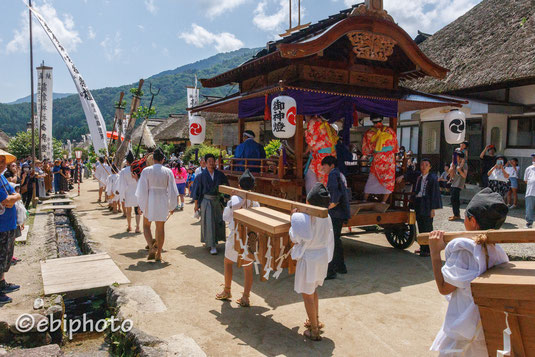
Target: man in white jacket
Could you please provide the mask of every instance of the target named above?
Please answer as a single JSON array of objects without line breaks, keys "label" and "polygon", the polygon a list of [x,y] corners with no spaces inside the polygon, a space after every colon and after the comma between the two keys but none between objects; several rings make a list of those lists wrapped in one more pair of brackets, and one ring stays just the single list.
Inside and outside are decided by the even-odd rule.
[{"label": "man in white jacket", "polygon": [[105,193],[106,189],[106,181],[108,177],[110,174],[110,169],[109,167],[106,163],[105,165],[105,161],[104,157],[99,157],[99,162],[98,162],[94,173],[94,177],[99,181],[99,194],[98,203],[102,202],[101,201],[102,194],[104,191],[105,195],[105,199],[107,202],[107,194]]},{"label": "man in white jacket", "polygon": [[[176,207],[178,193],[173,174],[171,170],[163,166],[165,160],[165,156],[162,150],[159,148],[153,153],[154,165],[145,168],[142,172],[136,190],[136,195],[140,210],[140,214],[144,215],[143,227],[145,237],[149,246],[149,251],[148,260],[154,259],[161,262],[161,255],[163,247],[165,235],[165,223]],[[156,241],[154,244],[152,240],[151,224],[153,221],[156,225]]]},{"label": "man in white jacket", "polygon": [[[466,238],[456,238],[446,245],[443,238],[444,232],[440,231],[435,231],[430,234],[429,243],[434,276],[439,292],[446,297],[449,302],[444,324],[438,333],[431,347],[431,351],[438,351],[440,356],[457,357],[487,357],[488,355],[478,308],[475,304],[471,292],[470,283],[477,277],[493,266],[508,262],[508,257],[500,246],[486,243],[483,236],[474,240]],[[485,188],[473,197],[465,212],[465,227],[467,231],[499,229],[505,221],[508,212],[508,208],[500,194],[494,192],[489,188]],[[446,260],[443,267],[440,253],[444,248]]]},{"label": "man in white jacket", "polygon": [[138,205],[136,194],[137,184],[137,180],[132,176],[131,165],[134,161],[134,157],[131,151],[126,157],[127,165],[119,172],[119,189],[121,201],[124,203],[124,214],[127,219],[127,233],[132,231],[131,221],[132,219],[132,209],[134,207],[136,223],[136,233],[140,233],[140,218],[139,211],[135,209]]}]

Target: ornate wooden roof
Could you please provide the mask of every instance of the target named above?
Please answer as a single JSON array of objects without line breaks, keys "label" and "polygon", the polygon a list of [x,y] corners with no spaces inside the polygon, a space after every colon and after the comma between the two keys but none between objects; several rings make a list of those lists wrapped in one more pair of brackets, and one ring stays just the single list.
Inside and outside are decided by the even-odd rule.
[{"label": "ornate wooden roof", "polygon": [[[395,89],[400,80],[420,78],[429,76],[439,79],[446,77],[448,70],[431,61],[404,30],[396,24],[384,10],[374,10],[361,3],[308,27],[276,42],[271,42],[251,60],[231,70],[209,79],[201,79],[203,87],[217,87],[231,83],[240,83],[240,92],[244,92],[273,84],[279,78],[291,84],[293,80],[314,79],[324,82]],[[271,79],[268,78],[270,73],[274,74]]]}]

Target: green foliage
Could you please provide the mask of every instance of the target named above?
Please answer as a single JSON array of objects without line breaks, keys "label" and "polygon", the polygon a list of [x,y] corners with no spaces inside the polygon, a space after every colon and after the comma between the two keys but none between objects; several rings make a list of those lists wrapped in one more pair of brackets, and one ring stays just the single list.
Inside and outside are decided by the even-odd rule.
[{"label": "green foliage", "polygon": [[521,21],[521,25],[522,27],[526,24],[527,20],[526,16],[525,18],[524,16]]},{"label": "green foliage", "polygon": [[[210,153],[214,155],[217,160],[222,152],[224,158],[230,157],[226,151],[220,151],[220,149],[209,145],[201,144],[199,145],[193,145],[187,148],[184,153],[182,158],[184,165],[188,165],[192,161],[195,165],[199,165],[199,159]],[[198,148],[198,157],[196,161],[195,157],[195,153]]]},{"label": "green foliage", "polygon": [[132,151],[134,155],[135,155],[138,151],[140,156],[144,156],[145,155],[147,151],[143,146],[137,145],[133,145],[132,148],[133,149]]},{"label": "green foliage", "polygon": [[[161,88],[160,94],[154,98],[153,106],[157,108],[155,116],[160,117],[166,117],[170,114],[186,113],[187,101],[185,87],[194,83],[196,73],[199,78],[208,78],[229,70],[250,59],[259,49],[243,49],[236,51],[219,54],[204,60],[155,75],[147,79],[156,88]],[[81,135],[88,133],[88,126],[80,103],[79,96],[75,94],[64,98],[54,100],[53,111],[53,135],[60,140],[80,140]],[[0,104],[0,128],[5,131],[9,136],[26,129],[26,123],[31,119],[29,102],[18,104]],[[92,90],[92,94],[98,104],[107,125],[110,131],[113,124],[115,115],[115,104],[121,91],[128,93],[130,88],[138,85],[134,83],[116,87],[110,87]],[[205,95],[218,96],[222,97],[232,93],[230,86],[216,88],[201,88],[201,93]],[[150,96],[144,96],[141,101],[141,105],[148,107],[150,100]],[[128,105],[131,99],[127,99]]]},{"label": "green foliage", "polygon": [[136,111],[136,112],[133,113],[133,117],[137,119],[143,118],[148,118],[155,115],[156,114],[156,110],[154,107],[149,109],[149,107],[139,106]]},{"label": "green foliage", "polygon": [[138,97],[143,97],[144,93],[142,89],[134,88],[130,88],[130,90],[129,90],[132,95]]},{"label": "green foliage", "polygon": [[[8,152],[14,155],[19,159],[25,158],[32,155],[31,132],[27,131],[21,131],[16,134],[9,142],[8,147]],[[62,153],[62,143],[53,137],[53,151],[54,157],[60,157]],[[36,157],[39,157],[39,137],[36,131],[34,138],[36,149]]]},{"label": "green foliage", "polygon": [[279,150],[281,146],[281,144],[280,140],[271,140],[264,148],[266,155],[267,159],[271,157],[279,154]]},{"label": "green foliage", "polygon": [[167,157],[168,157],[173,153],[176,151],[176,146],[173,144],[163,144],[159,147],[161,147]]},{"label": "green foliage", "polygon": [[116,101],[115,104],[115,108],[118,109],[124,109],[126,108],[126,104],[127,104],[126,100],[123,100],[120,104],[119,101]]},{"label": "green foliage", "polygon": [[82,160],[85,161],[89,156],[89,151],[87,149],[78,147],[76,147],[72,149],[73,155],[75,155],[74,153],[77,151],[82,151]]}]

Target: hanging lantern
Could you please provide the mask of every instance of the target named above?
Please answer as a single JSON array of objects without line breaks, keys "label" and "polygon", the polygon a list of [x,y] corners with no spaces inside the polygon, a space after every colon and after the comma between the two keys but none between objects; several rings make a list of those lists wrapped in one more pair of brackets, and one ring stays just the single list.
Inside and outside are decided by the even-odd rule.
[{"label": "hanging lantern", "polygon": [[271,105],[272,132],[275,137],[285,139],[293,137],[296,131],[296,121],[297,111],[296,102],[294,98],[287,96],[278,96],[273,99]]},{"label": "hanging lantern", "polygon": [[458,109],[454,109],[447,113],[444,119],[444,129],[446,142],[449,144],[459,144],[465,141],[466,127],[466,117],[464,113]]},{"label": "hanging lantern", "polygon": [[198,115],[193,115],[189,120],[189,135],[190,141],[192,145],[199,144],[203,143],[205,141],[206,133],[206,119]]}]

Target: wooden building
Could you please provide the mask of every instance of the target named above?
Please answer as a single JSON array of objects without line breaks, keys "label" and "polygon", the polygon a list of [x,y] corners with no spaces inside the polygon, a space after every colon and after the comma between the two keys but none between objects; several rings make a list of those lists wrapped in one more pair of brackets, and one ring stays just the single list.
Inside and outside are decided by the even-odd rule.
[{"label": "wooden building", "polygon": [[[470,174],[472,181],[477,181],[480,174],[479,154],[486,145],[493,144],[499,153],[505,154],[509,158],[516,157],[520,159],[521,172],[532,163],[530,156],[535,150],[535,3],[531,0],[484,0],[464,15],[420,43],[420,48],[431,60],[451,70],[443,79],[428,77],[409,83],[410,88],[465,101],[462,109],[467,117],[467,139],[470,143]],[[414,133],[419,134],[417,146],[420,155],[432,158],[436,167],[451,161],[452,146],[445,143],[442,125],[443,118],[449,107],[422,110],[401,115],[401,130],[414,138]]]}]

